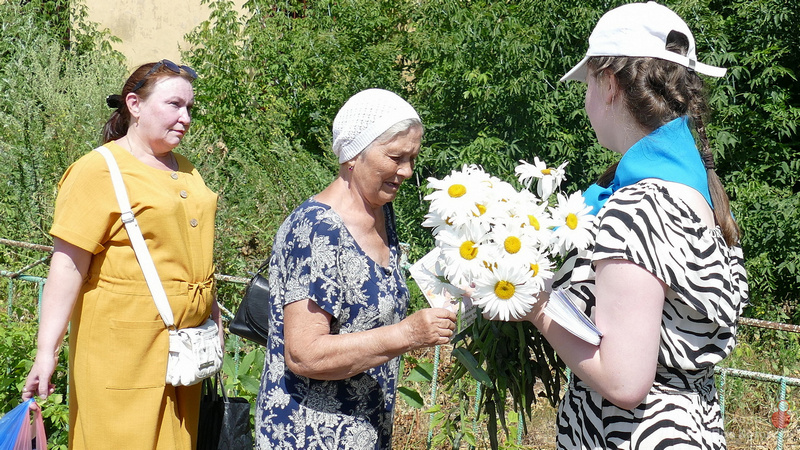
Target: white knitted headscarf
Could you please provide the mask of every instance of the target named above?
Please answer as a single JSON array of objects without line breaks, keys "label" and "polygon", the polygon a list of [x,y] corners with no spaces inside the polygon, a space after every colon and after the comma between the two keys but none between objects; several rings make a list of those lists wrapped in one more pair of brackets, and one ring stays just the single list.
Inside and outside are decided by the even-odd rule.
[{"label": "white knitted headscarf", "polygon": [[334,119],[332,128],[333,146],[333,152],[338,156],[340,164],[348,161],[358,155],[379,136],[398,122],[408,119],[420,119],[417,113],[411,105],[395,93],[386,90],[373,88],[362,91],[352,96],[341,108]]}]

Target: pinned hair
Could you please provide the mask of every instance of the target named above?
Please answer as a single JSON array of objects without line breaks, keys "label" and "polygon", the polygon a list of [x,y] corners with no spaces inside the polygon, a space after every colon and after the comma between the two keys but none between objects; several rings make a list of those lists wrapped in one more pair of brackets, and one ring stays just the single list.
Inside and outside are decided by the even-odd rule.
[{"label": "pinned hair", "polygon": [[114,110],[102,130],[102,142],[106,143],[121,138],[127,134],[131,116],[125,100],[128,94],[134,91],[140,98],[145,99],[150,95],[154,83],[149,81],[167,77],[181,77],[191,82],[198,76],[189,66],[179,66],[167,60],[149,63],[140,66],[130,75],[124,84],[121,94],[113,94],[106,97],[106,104]]},{"label": "pinned hair", "polygon": [[106,97],[106,102],[107,106],[114,109],[118,109],[122,108],[125,104],[121,95],[113,94]]}]

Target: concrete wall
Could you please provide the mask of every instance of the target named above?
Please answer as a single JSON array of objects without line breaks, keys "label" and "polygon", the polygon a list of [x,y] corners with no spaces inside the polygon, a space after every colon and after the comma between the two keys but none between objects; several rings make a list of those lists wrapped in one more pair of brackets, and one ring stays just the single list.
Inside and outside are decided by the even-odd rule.
[{"label": "concrete wall", "polygon": [[[108,28],[112,34],[120,38],[123,42],[113,46],[126,56],[129,68],[133,69],[144,63],[161,60],[165,58],[177,62],[181,62],[180,51],[190,49],[183,37],[203,21],[208,19],[210,11],[206,5],[201,5],[199,0],[84,0],[89,12],[89,20],[99,24],[100,29]],[[241,10],[245,0],[234,0],[235,5]]]}]

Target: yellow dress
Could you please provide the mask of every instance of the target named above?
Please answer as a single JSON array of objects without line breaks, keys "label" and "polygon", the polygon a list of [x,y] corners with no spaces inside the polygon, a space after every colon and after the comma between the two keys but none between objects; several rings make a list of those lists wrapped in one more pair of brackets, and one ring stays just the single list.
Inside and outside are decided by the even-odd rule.
[{"label": "yellow dress", "polygon": [[[168,349],[168,333],[152,299],[123,224],[105,160],[98,152],[92,151],[75,162],[60,180],[51,234],[93,254],[88,273],[72,313],[69,334],[69,405],[70,419],[69,440],[71,449],[195,449],[201,384],[177,388],[165,383]],[[175,155],[179,165],[177,173],[148,167],[114,142],[105,144],[115,157],[122,173],[132,207],[168,297],[178,328],[198,326],[210,315],[213,301],[213,245],[217,195],[208,188],[192,164],[180,155]]]}]

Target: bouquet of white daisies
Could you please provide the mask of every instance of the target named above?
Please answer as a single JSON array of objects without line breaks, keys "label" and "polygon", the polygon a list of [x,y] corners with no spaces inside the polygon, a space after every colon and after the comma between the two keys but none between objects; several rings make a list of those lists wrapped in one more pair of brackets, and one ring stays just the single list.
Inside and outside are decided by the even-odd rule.
[{"label": "bouquet of white daisies", "polygon": [[[557,167],[550,167],[535,157],[532,165],[522,160],[515,170],[521,189],[486,172],[478,166],[466,165],[441,179],[429,178],[430,193],[424,198],[431,203],[423,225],[432,228],[436,247],[411,267],[411,272],[426,297],[433,306],[453,308],[459,311],[458,333],[453,339],[452,353],[456,361],[444,381],[455,398],[468,398],[461,381],[468,373],[483,386],[483,394],[477,400],[483,413],[488,415],[489,436],[496,436],[498,419],[505,427],[505,413],[510,395],[512,408],[520,414],[523,429],[531,412],[531,404],[543,395],[554,406],[559,398],[564,365],[544,338],[530,323],[509,321],[526,315],[540,298],[537,294],[549,290],[559,265],[571,248],[586,249],[591,244],[593,216],[580,191],[568,195],[559,188],[565,180],[566,162]],[[558,291],[553,293],[544,311],[571,331],[588,327],[587,335],[598,338],[590,322],[575,308],[551,311],[551,305],[569,306],[569,301],[559,303]],[[477,312],[479,307],[487,318],[500,320],[487,320]],[[490,441],[493,449],[498,447],[496,438]]]},{"label": "bouquet of white daisies", "polygon": [[[591,207],[585,204],[580,190],[569,195],[561,191],[560,186],[564,181],[566,162],[552,169],[535,157],[533,164],[522,161],[514,170],[523,189],[517,190],[511,184],[491,175],[476,165],[464,165],[460,171],[453,171],[442,179],[429,178],[429,187],[434,191],[424,198],[431,203],[423,225],[432,228],[439,257],[430,270],[435,281],[430,287],[431,293],[458,299],[468,285],[472,289],[471,300],[491,319],[508,320],[522,317],[529,312],[537,300],[537,295],[549,286],[553,278],[557,260],[573,248],[584,249],[591,244]],[[529,189],[535,180],[537,184],[535,193]]]}]

